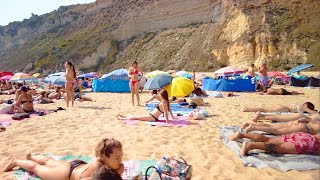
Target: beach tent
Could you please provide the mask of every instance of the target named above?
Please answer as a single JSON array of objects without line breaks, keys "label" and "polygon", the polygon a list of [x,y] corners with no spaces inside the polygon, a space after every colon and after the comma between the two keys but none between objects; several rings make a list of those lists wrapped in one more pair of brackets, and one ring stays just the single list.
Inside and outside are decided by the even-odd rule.
[{"label": "beach tent", "polygon": [[236,67],[230,66],[226,67],[225,67],[218,70],[214,72],[214,75],[217,76],[224,76],[229,75],[242,74],[243,72],[244,71]]},{"label": "beach tent", "polygon": [[299,79],[293,76],[291,76],[290,79],[290,84],[291,86],[306,87],[320,87],[320,79],[312,77],[310,77],[306,79]]},{"label": "beach tent", "polygon": [[92,80],[92,91],[97,92],[130,92],[128,75],[128,71],[125,69],[119,69],[104,75],[103,76],[101,79],[96,78]]},{"label": "beach tent", "polygon": [[243,79],[229,80],[224,78],[217,80],[209,78],[204,78],[202,82],[202,84],[203,90],[216,91],[222,91],[241,92],[255,92],[255,82],[252,78],[252,80],[247,79]]},{"label": "beach tent", "polygon": [[187,78],[181,77],[176,77],[178,78],[173,78],[172,83],[164,89],[166,89],[168,93],[168,94],[171,98],[173,96],[180,97],[184,97],[189,95],[194,89],[194,82],[191,80]]},{"label": "beach tent", "polygon": [[314,67],[314,65],[312,64],[302,64],[300,65],[299,65],[289,70],[287,74],[290,75],[296,72],[298,72],[298,73],[303,70],[309,68]]}]

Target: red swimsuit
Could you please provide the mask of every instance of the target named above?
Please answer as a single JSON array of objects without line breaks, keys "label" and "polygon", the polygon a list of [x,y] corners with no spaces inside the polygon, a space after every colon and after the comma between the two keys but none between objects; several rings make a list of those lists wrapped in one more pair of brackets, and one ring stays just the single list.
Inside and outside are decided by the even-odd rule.
[{"label": "red swimsuit", "polygon": [[[131,70],[129,73],[129,75],[136,74],[140,73],[139,72],[137,69],[136,70],[132,72]],[[139,80],[136,81],[132,80],[131,81],[133,87],[138,81],[139,83]]]}]

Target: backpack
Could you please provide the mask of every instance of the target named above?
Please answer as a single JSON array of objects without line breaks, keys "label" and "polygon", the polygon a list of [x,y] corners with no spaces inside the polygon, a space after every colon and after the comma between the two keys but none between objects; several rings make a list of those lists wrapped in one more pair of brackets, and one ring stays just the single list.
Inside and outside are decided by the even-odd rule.
[{"label": "backpack", "polygon": [[192,176],[192,165],[188,165],[186,161],[182,158],[180,156],[181,161],[178,160],[173,157],[169,158],[164,157],[155,165],[157,166],[150,166],[146,171],[145,176],[145,180],[149,180],[148,176],[147,175],[149,170],[154,169],[156,170],[149,177],[153,177],[157,176],[162,180],[190,180]]}]

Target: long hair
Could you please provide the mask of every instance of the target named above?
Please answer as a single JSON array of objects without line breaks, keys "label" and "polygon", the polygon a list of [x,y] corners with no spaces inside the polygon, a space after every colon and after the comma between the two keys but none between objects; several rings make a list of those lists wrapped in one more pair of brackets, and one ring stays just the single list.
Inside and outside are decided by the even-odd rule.
[{"label": "long hair", "polygon": [[167,101],[168,110],[171,110],[169,100],[168,92],[165,90],[161,90],[160,93],[161,97]]},{"label": "long hair", "polygon": [[138,65],[137,61],[133,61],[132,65],[132,67],[135,63],[138,69]]},{"label": "long hair", "polygon": [[76,74],[75,68],[73,64],[69,61],[67,63],[72,69],[74,74],[74,78],[77,79]]}]

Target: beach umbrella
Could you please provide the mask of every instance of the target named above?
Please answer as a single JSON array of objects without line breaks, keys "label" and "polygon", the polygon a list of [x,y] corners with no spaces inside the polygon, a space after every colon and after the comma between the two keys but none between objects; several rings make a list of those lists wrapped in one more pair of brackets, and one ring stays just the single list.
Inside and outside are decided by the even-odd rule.
[{"label": "beach umbrella", "polygon": [[194,77],[190,74],[186,74],[188,73],[181,75],[181,77],[186,77],[184,78],[192,79]]},{"label": "beach umbrella", "polygon": [[14,74],[12,72],[8,71],[3,71],[5,72],[0,72],[0,77],[7,76],[5,75],[9,75],[13,76]]},{"label": "beach umbrella", "polygon": [[7,75],[2,77],[1,76],[0,80],[9,80],[14,76],[10,75]]},{"label": "beach umbrella", "polygon": [[57,76],[65,76],[66,75],[65,72],[59,72],[55,73],[48,75],[48,77]]},{"label": "beach umbrella", "polygon": [[97,77],[97,74],[95,73],[85,73],[87,74],[82,74],[77,77],[79,78],[90,78]]},{"label": "beach umbrella", "polygon": [[243,72],[244,71],[236,67],[230,66],[227,67],[225,67],[218,70],[214,72],[215,76],[231,75],[238,74],[242,74]]},{"label": "beach umbrella", "polygon": [[171,83],[173,78],[172,76],[164,74],[160,74],[155,76],[150,79],[145,83],[144,88],[148,90],[156,90],[161,88]]},{"label": "beach umbrella", "polygon": [[190,94],[194,89],[194,82],[192,80],[182,77],[176,77],[178,78],[173,78],[172,83],[168,86],[166,88],[170,97],[173,96],[180,97],[184,97]]},{"label": "beach umbrella", "polygon": [[52,77],[47,77],[44,79],[44,83],[48,84],[61,85],[61,86],[65,84],[66,80],[66,78],[61,76],[50,76]]},{"label": "beach umbrella", "polygon": [[168,76],[169,73],[163,71],[155,70],[157,71],[153,71],[145,75],[146,78],[149,79],[150,79],[155,76],[161,74],[167,74]]},{"label": "beach umbrella", "polygon": [[315,66],[312,64],[302,64],[300,65],[299,65],[289,70],[287,74],[290,75],[293,73],[302,71],[302,70],[313,67]]},{"label": "beach umbrella", "polygon": [[40,73],[36,73],[32,75],[35,77],[40,77]]},{"label": "beach umbrella", "polygon": [[178,76],[181,76],[185,74],[188,74],[188,72],[184,71],[179,71],[175,73],[177,77]]},{"label": "beach umbrella", "polygon": [[19,73],[17,73],[8,81],[13,82],[20,82],[24,81],[33,82],[38,82],[38,80],[35,76],[34,78],[31,74]]}]

